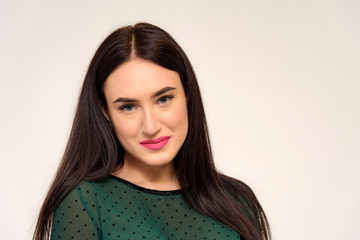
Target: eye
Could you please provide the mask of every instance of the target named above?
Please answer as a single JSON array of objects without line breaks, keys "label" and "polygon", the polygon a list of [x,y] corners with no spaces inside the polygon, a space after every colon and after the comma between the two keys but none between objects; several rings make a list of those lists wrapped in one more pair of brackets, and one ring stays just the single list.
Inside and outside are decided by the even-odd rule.
[{"label": "eye", "polygon": [[123,105],[119,108],[121,111],[130,112],[134,110],[135,110],[136,106],[135,108],[135,105],[131,104],[126,104],[124,105]]},{"label": "eye", "polygon": [[169,102],[173,97],[173,95],[165,95],[167,96],[163,96],[159,98],[157,102],[160,104],[165,104]]}]

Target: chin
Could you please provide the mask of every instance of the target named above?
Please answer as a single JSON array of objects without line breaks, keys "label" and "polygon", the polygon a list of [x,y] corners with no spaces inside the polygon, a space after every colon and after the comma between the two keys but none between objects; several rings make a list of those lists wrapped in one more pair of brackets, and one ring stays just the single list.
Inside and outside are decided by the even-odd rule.
[{"label": "chin", "polygon": [[174,157],[156,157],[158,158],[148,159],[144,159],[143,163],[151,167],[162,167],[166,166],[170,164],[173,164],[173,161]]},{"label": "chin", "polygon": [[155,153],[151,153],[151,154],[143,152],[144,151],[139,151],[137,155],[133,155],[129,153],[124,155],[124,161],[128,161],[126,162],[131,165],[134,163],[139,166],[141,165],[149,167],[163,167],[173,163],[173,159],[175,158],[176,154],[166,152],[160,153],[162,152]]}]

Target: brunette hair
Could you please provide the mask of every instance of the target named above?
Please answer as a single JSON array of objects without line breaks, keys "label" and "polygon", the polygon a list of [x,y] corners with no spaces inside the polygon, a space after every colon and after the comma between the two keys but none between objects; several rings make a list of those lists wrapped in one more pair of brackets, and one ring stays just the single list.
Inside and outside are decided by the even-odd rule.
[{"label": "brunette hair", "polygon": [[102,89],[106,79],[119,65],[133,58],[139,58],[151,61],[163,67],[178,72],[186,94],[189,126],[186,139],[174,160],[183,195],[190,206],[201,213],[226,224],[234,229],[246,240],[265,239],[270,239],[270,231],[265,214],[251,189],[242,182],[219,173],[214,166],[206,120],[200,92],[194,71],[189,60],[184,52],[171,36],[163,30],[153,25],[146,23],[138,23],[138,24],[121,28],[110,34],[99,47],[91,62],[83,84],[72,128],[65,152],[55,178],[41,208],[33,239],[42,240],[49,239],[53,213],[64,197],[82,181],[87,180],[99,181],[107,177],[115,168],[123,163],[123,150],[114,131],[103,114],[102,107],[106,102]]}]

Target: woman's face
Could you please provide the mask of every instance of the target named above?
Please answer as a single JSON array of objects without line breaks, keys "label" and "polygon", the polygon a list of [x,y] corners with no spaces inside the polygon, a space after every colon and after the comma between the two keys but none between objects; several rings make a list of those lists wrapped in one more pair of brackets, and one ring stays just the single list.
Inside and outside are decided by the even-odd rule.
[{"label": "woman's face", "polygon": [[124,158],[125,164],[156,166],[163,166],[171,163],[184,142],[187,135],[188,127],[188,121],[186,99],[180,78],[177,72],[169,70],[151,62],[143,59],[136,58],[121,65],[111,73],[105,82],[104,87],[104,92],[107,103],[107,109],[104,109],[105,115],[108,119],[114,128],[118,138],[125,151]]}]

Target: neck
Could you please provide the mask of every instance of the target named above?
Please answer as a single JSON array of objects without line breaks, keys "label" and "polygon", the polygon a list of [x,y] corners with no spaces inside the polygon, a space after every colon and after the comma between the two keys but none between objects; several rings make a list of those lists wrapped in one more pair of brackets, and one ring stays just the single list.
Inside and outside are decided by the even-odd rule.
[{"label": "neck", "polygon": [[173,161],[168,164],[159,166],[153,166],[142,164],[140,164],[135,161],[130,161],[125,158],[124,163],[120,169],[111,173],[114,175],[137,185],[146,188],[155,190],[166,191],[176,190],[180,189],[180,185],[175,171]]}]

